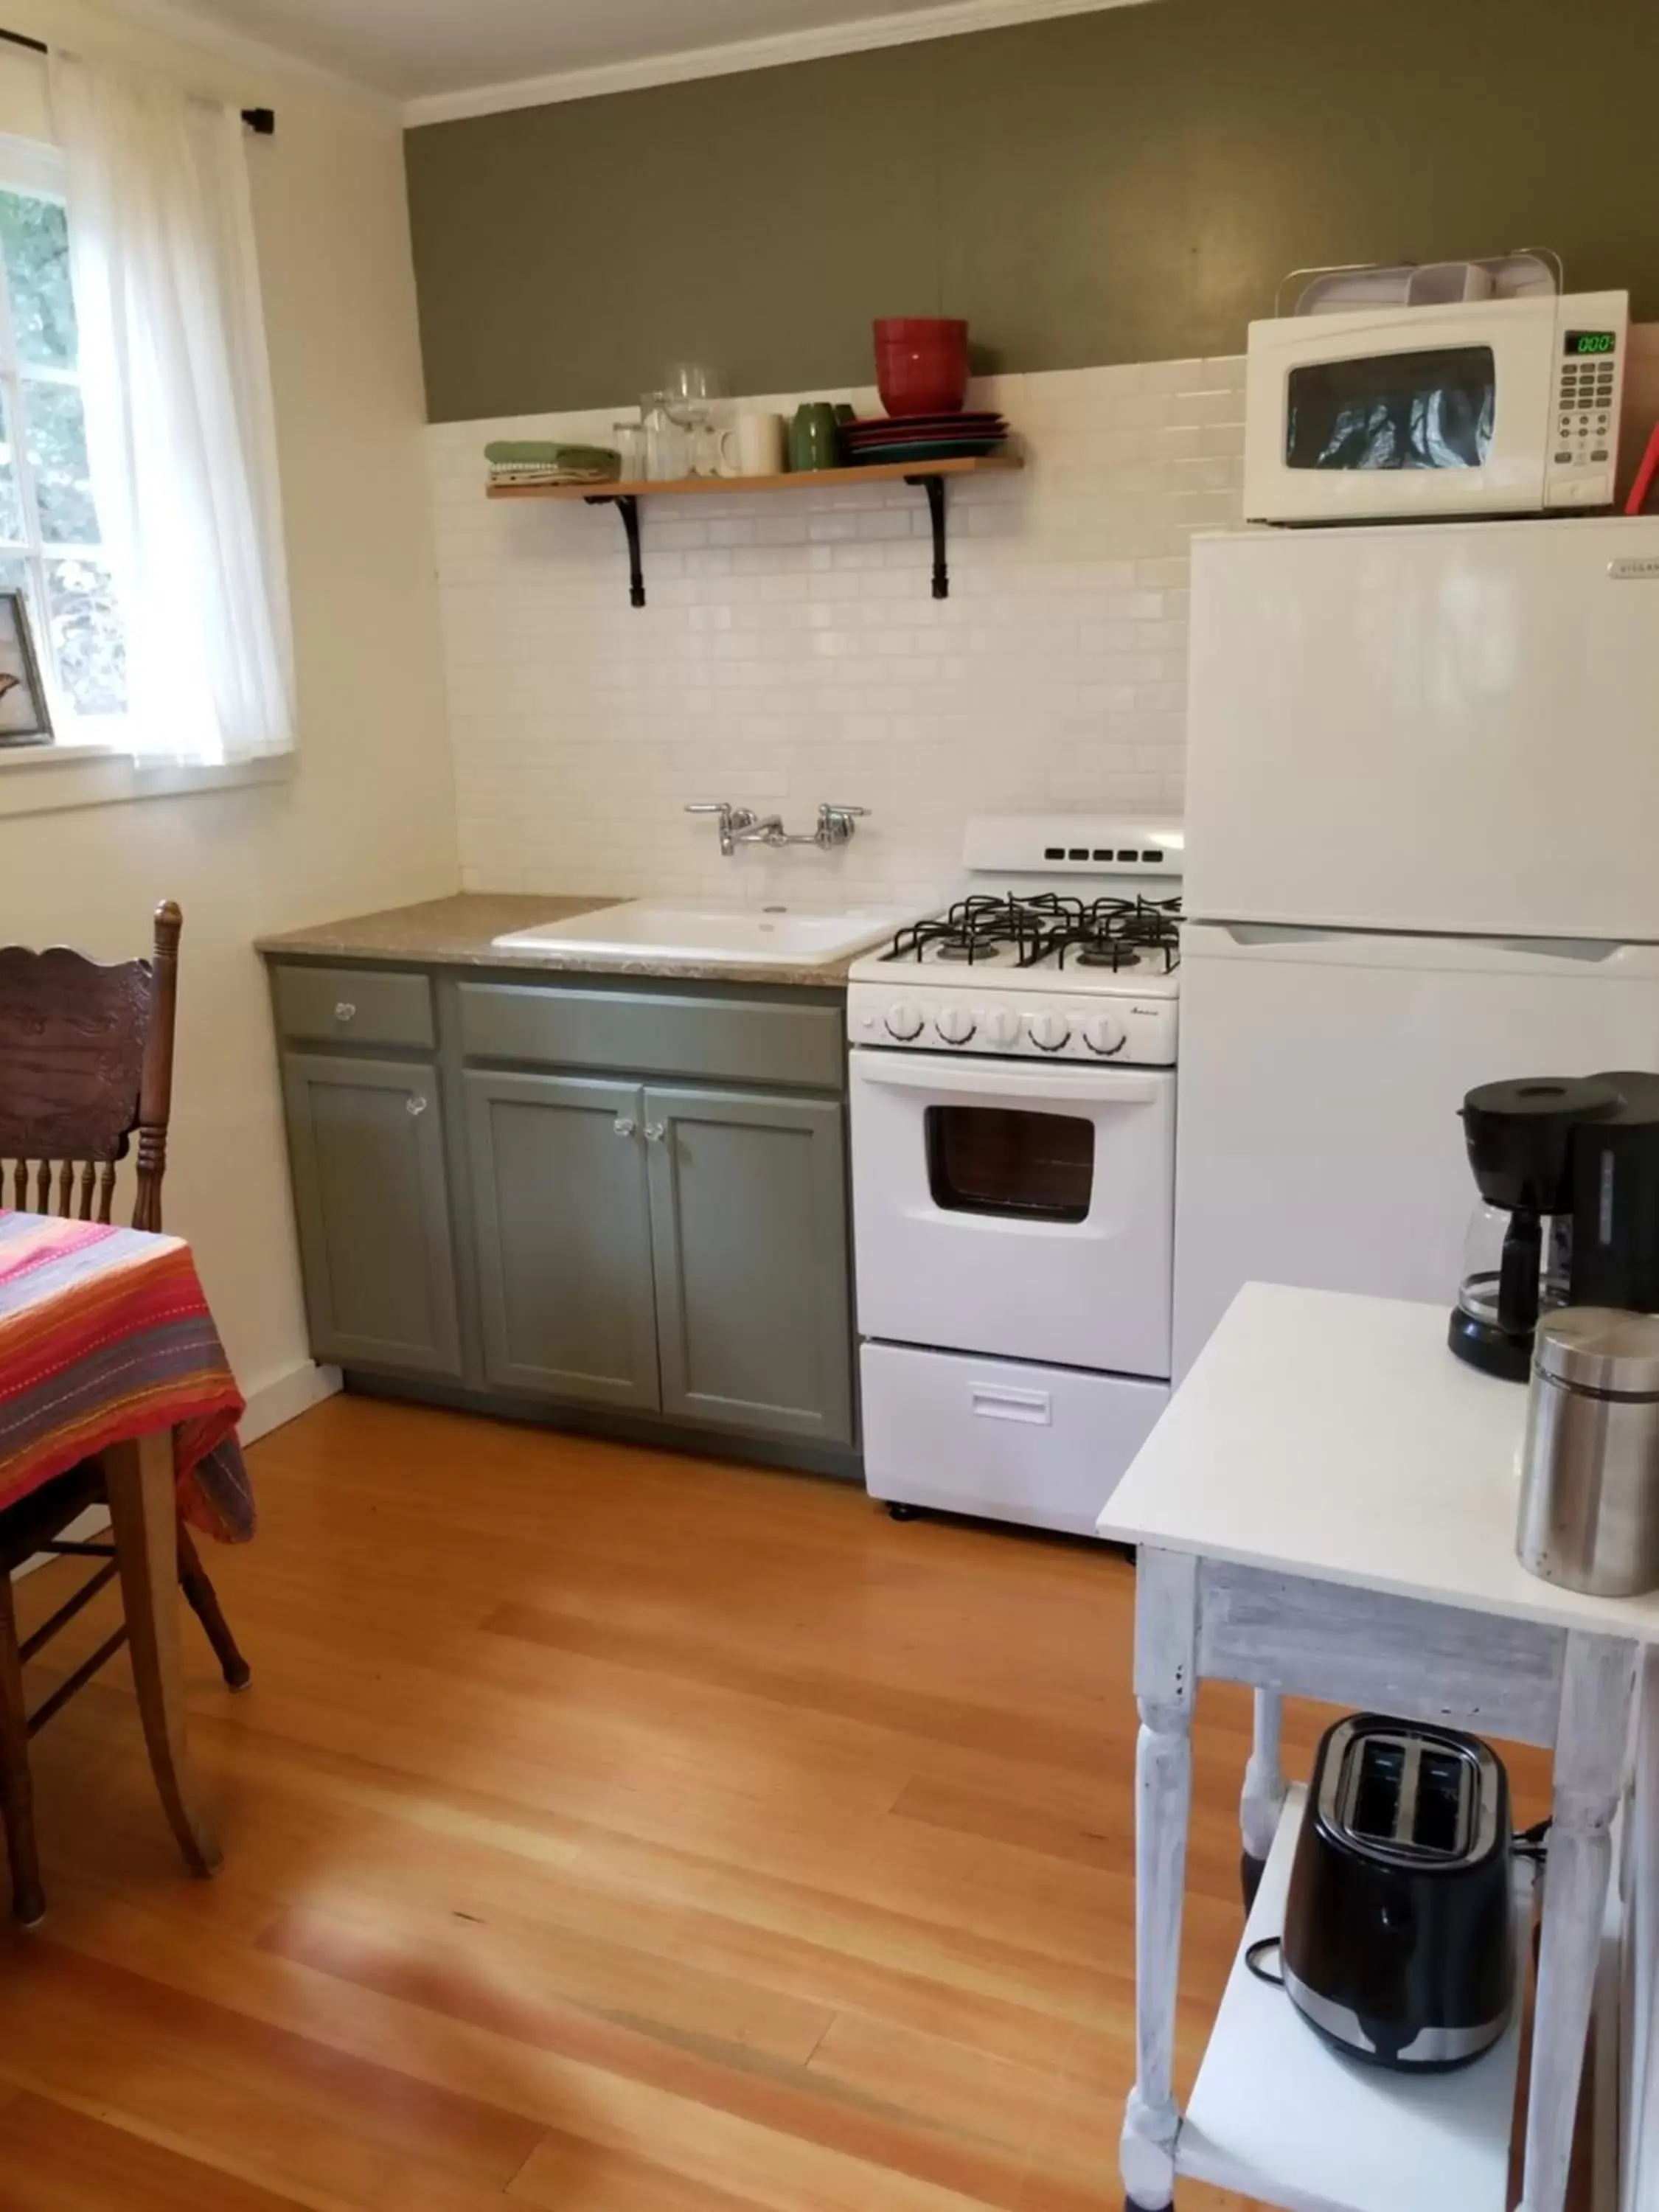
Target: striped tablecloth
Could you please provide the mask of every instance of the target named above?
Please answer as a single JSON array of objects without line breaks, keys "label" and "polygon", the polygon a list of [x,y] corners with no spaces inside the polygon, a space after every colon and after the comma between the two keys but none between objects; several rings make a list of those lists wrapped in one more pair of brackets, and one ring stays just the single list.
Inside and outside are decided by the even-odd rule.
[{"label": "striped tablecloth", "polygon": [[180,1509],[191,1525],[223,1541],[245,1541],[254,1533],[254,1500],[234,1431],[245,1405],[225,1358],[187,1245],[177,1237],[0,1209],[0,1509],[11,1504],[105,1447],[162,1427],[174,1431]]}]

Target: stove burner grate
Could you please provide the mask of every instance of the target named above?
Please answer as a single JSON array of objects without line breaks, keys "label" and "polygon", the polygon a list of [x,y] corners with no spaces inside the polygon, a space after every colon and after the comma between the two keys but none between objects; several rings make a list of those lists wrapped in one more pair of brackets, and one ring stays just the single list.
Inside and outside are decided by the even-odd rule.
[{"label": "stove burner grate", "polygon": [[887,961],[924,960],[968,965],[1011,952],[1014,966],[1033,968],[1049,961],[1062,969],[1070,955],[1075,966],[1124,970],[1161,957],[1164,972],[1171,972],[1178,963],[1181,902],[1103,898],[1091,902],[1054,892],[1024,896],[976,894],[957,902],[942,915],[921,921],[901,932],[883,957]]}]

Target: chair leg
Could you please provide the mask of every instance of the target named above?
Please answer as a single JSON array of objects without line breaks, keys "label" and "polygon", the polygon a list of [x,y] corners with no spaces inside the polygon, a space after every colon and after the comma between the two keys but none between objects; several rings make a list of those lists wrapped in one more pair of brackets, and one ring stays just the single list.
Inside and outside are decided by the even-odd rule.
[{"label": "chair leg", "polygon": [[177,1530],[172,1436],[162,1430],[107,1449],[103,1455],[105,1480],[121,1577],[134,1683],[152,1770],[167,1819],[191,1870],[201,1878],[213,1875],[222,1865],[222,1856],[199,1809],[186,1740],[179,1649]]},{"label": "chair leg", "polygon": [[24,1927],[38,1926],[46,1915],[33,1821],[33,1793],[28,1761],[28,1732],[11,1583],[7,1570],[0,1564],[0,1807],[10,1864],[14,1917]]},{"label": "chair leg", "polygon": [[201,1563],[188,1528],[180,1519],[178,1528],[179,1579],[185,1595],[207,1637],[219,1662],[226,1683],[234,1692],[246,1688],[252,1679],[252,1669],[240,1651],[222,1611],[214,1587]]}]

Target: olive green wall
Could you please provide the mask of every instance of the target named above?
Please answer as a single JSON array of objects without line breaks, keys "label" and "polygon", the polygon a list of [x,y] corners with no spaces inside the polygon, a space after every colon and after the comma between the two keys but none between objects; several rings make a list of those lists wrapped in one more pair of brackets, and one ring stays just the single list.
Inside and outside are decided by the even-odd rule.
[{"label": "olive green wall", "polygon": [[1561,251],[1574,289],[1628,284],[1639,317],[1659,318],[1659,7],[1654,0],[1162,0],[1028,26],[429,126],[408,134],[408,163],[430,415],[441,421],[609,404],[656,385],[672,358],[716,363],[738,393],[839,386],[871,380],[870,319],[878,314],[942,312],[969,317],[981,366],[1042,369],[1236,351],[1291,267],[1333,262],[1426,258],[1537,245]]}]

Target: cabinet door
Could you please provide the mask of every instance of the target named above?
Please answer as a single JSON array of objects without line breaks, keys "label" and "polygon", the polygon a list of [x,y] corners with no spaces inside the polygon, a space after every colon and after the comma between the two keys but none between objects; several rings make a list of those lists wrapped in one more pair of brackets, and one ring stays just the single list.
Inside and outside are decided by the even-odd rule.
[{"label": "cabinet door", "polygon": [[457,1376],[461,1365],[439,1082],[430,1066],[289,1054],[282,1062],[301,1249],[313,1352],[335,1362]]},{"label": "cabinet door", "polygon": [[644,1097],[664,1410],[672,1416],[828,1443],[849,1443],[853,1434],[843,1109],[836,1102],[651,1086]]},{"label": "cabinet door", "polygon": [[464,1077],[475,1217],[485,1373],[491,1383],[591,1404],[651,1411],[659,1403],[641,1096],[638,1087],[611,1081],[470,1071]]}]

